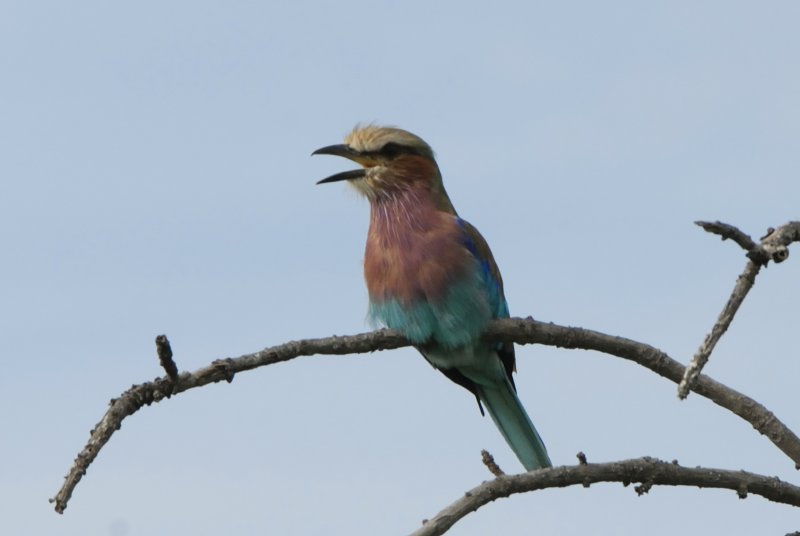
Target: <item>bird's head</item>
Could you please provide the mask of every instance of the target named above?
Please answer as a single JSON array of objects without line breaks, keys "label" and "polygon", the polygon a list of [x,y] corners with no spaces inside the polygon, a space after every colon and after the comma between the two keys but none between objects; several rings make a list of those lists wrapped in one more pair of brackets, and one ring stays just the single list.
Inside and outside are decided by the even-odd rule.
[{"label": "bird's head", "polygon": [[345,157],[362,165],[359,169],[338,173],[317,182],[317,184],[346,180],[360,192],[372,200],[394,195],[405,190],[426,190],[436,194],[444,194],[440,173],[431,148],[424,140],[409,132],[398,128],[369,125],[356,127],[345,137],[344,144],[327,146],[314,151],[311,155],[326,154]]}]

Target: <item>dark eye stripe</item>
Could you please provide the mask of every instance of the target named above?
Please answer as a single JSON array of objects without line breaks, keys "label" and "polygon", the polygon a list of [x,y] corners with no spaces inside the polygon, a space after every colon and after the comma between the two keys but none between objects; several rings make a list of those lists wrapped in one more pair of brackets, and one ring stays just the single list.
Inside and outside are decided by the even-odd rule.
[{"label": "dark eye stripe", "polygon": [[416,155],[430,158],[430,155],[423,149],[406,145],[399,144],[394,142],[388,142],[380,150],[372,152],[375,154],[386,158],[393,159],[401,155]]}]

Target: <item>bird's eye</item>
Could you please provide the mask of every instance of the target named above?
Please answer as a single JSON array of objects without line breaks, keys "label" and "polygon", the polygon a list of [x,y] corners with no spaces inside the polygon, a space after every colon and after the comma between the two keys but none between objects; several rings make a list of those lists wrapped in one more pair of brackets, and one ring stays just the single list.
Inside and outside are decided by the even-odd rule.
[{"label": "bird's eye", "polygon": [[383,156],[387,158],[392,159],[405,152],[408,152],[406,148],[394,142],[388,142],[380,149],[379,153]]}]

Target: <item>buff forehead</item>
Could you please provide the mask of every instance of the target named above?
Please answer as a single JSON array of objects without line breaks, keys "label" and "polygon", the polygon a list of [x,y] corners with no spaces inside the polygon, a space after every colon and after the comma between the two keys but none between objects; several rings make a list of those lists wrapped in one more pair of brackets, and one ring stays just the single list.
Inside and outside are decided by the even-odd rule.
[{"label": "buff forehead", "polygon": [[398,128],[390,127],[384,127],[373,125],[357,126],[345,137],[345,143],[352,148],[358,151],[363,152],[378,151],[386,144],[392,142],[402,145],[413,147],[423,148],[428,151],[432,152],[430,148],[426,142],[417,136],[407,131]]}]

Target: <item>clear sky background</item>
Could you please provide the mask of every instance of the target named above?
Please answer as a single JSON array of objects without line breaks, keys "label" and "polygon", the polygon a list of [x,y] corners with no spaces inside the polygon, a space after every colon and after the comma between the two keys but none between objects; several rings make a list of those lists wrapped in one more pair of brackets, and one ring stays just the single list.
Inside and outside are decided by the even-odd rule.
[{"label": "clear sky background", "polygon": [[[304,358],[237,376],[233,383],[204,387],[144,409],[125,422],[88,471],[62,517],[47,503],[110,399],[131,385],[160,375],[153,338],[167,333],[182,371],[293,339],[364,332],[367,297],[360,272],[369,206],[345,185],[314,186],[316,181],[351,165],[333,157],[309,157],[314,148],[334,144],[360,120],[398,125],[422,136],[435,148],[448,191],[460,214],[483,231],[503,272],[511,314],[604,331],[653,344],[685,364],[715,320],[746,260],[741,250],[694,227],[694,219],[724,220],[754,235],[800,216],[800,5],[796,2],[402,2],[104,2],[4,1],[0,5],[0,350],[0,533],[14,535],[404,534],[489,476],[478,454],[488,448],[507,471],[522,470],[489,419],[480,417],[471,396],[436,372],[410,348],[366,356]],[[556,464],[573,464],[578,450],[597,462],[649,455],[688,464],[747,470],[800,482],[791,462],[748,424],[697,395],[679,403],[675,385],[630,362],[595,353],[526,346],[518,348],[518,389]],[[452,535],[599,534],[689,534],[783,534],[800,529],[799,512],[753,496],[742,502],[733,492],[656,487],[644,498],[618,484],[538,492],[492,503],[455,526]],[[765,269],[706,370],[713,377],[754,397],[798,431],[800,247],[786,263]]]}]

